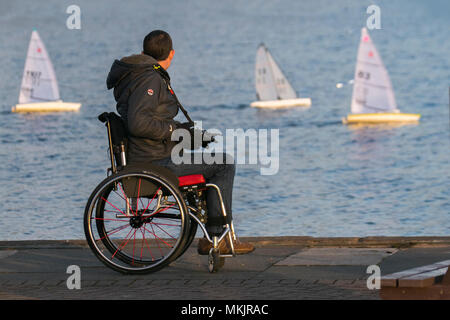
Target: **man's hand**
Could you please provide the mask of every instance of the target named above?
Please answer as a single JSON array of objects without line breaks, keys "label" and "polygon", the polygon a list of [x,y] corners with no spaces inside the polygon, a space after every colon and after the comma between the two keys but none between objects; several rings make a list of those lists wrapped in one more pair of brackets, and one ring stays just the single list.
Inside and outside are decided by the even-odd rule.
[{"label": "man's hand", "polygon": [[[193,123],[188,122],[180,123],[178,122],[176,125],[176,129],[184,129],[188,131],[189,131],[190,137],[190,142],[191,150],[195,150],[200,148],[201,147],[205,148],[209,145],[208,144],[215,141],[214,136],[206,131],[207,130],[200,130],[195,128]],[[195,138],[197,138],[197,142],[196,140]]]},{"label": "man's hand", "polygon": [[191,150],[195,150],[201,148],[205,148],[209,145],[208,144],[214,141],[214,137],[212,135],[208,134],[206,130],[201,130],[201,131],[198,129],[192,128],[190,129],[191,141]]},{"label": "man's hand", "polygon": [[202,147],[205,148],[210,144],[208,143],[214,142],[215,140],[214,135],[213,135],[205,130],[203,130],[202,135]]},{"label": "man's hand", "polygon": [[185,129],[190,131],[194,126],[194,124],[189,122],[185,122],[183,123],[177,123],[176,128],[179,129],[179,128],[181,129]]}]

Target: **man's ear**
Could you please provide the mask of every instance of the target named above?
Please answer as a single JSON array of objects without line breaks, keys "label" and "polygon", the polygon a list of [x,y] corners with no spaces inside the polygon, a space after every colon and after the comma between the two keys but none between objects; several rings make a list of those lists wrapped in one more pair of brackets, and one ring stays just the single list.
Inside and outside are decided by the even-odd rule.
[{"label": "man's ear", "polygon": [[176,50],[172,49],[169,54],[170,59],[173,59],[174,53],[175,55],[175,51]]}]

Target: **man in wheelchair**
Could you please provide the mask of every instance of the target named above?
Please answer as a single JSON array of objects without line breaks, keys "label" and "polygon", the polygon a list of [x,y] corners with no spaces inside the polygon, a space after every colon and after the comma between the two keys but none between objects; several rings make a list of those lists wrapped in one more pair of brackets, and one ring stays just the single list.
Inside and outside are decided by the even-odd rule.
[{"label": "man in wheelchair", "polygon": [[[174,55],[170,34],[160,30],[156,30],[149,33],[144,39],[142,53],[133,55],[114,61],[107,79],[107,89],[114,89],[114,96],[117,103],[117,110],[122,118],[127,130],[128,140],[127,159],[128,163],[151,163],[168,168],[177,176],[182,176],[196,174],[202,174],[207,182],[217,185],[221,191],[227,214],[227,219],[231,222],[232,192],[235,171],[234,160],[230,159],[230,155],[223,154],[223,162],[211,164],[202,163],[198,164],[191,163],[173,164],[171,157],[172,148],[179,142],[171,140],[173,131],[179,128],[189,130],[193,138],[194,123],[178,100],[170,84],[170,78],[167,72]],[[206,228],[211,237],[221,235],[226,222],[221,213],[221,203],[217,193],[212,190],[207,190],[206,197],[207,210],[208,214]],[[235,254],[244,254],[253,251],[254,247],[249,243],[242,242],[236,239],[233,243]],[[204,238],[200,238],[198,245],[198,253],[204,255],[208,254],[212,246],[211,242]],[[231,252],[230,240],[227,238],[219,244],[220,254],[227,254]],[[173,120],[180,109],[189,121],[183,123]],[[209,142],[204,142],[202,146],[206,147]]]}]

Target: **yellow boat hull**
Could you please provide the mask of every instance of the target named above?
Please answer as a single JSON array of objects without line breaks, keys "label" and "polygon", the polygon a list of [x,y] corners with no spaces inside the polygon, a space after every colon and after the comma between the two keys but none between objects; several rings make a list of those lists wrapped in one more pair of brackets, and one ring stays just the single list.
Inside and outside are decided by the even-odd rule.
[{"label": "yellow boat hull", "polygon": [[286,108],[295,107],[299,106],[304,107],[309,107],[311,104],[311,99],[309,98],[299,98],[295,99],[285,99],[281,100],[259,101],[251,102],[250,107],[261,108],[273,109]]},{"label": "yellow boat hull", "polygon": [[373,113],[369,114],[350,114],[346,117],[342,119],[344,124],[359,124],[363,123],[372,124],[395,123],[399,123],[418,122],[421,116],[420,114],[396,113]]},{"label": "yellow boat hull", "polygon": [[12,107],[12,112],[20,112],[24,113],[35,112],[55,112],[74,111],[78,111],[82,105],[80,103],[64,102],[60,100],[60,101],[41,102],[31,103],[18,104]]}]

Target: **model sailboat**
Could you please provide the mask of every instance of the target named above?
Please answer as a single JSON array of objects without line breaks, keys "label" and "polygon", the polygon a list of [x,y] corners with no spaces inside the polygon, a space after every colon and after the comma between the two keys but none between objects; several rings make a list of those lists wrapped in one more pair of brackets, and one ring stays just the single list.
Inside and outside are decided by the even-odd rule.
[{"label": "model sailboat", "polygon": [[397,107],[391,82],[387,71],[376,48],[369,35],[365,27],[361,32],[361,38],[357,57],[357,61],[354,78],[354,83],[351,106],[351,113],[342,121],[346,124],[361,123],[376,123],[417,122],[420,118],[420,114],[412,114],[400,113]]},{"label": "model sailboat", "polygon": [[253,102],[249,105],[252,107],[267,108],[281,108],[297,106],[311,106],[311,98],[298,98],[297,94],[277,64],[269,51],[262,43],[257,50],[255,69],[255,84],[258,101]]},{"label": "model sailboat", "polygon": [[36,30],[33,30],[30,41],[27,54],[21,86],[19,97],[19,103],[12,108],[12,112],[43,112],[66,111],[77,111],[81,107],[80,103],[63,102],[60,98],[58,85],[55,73],[50,59],[47,53],[47,51]]}]

